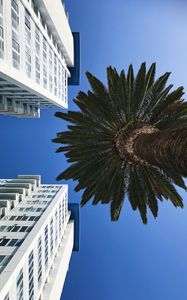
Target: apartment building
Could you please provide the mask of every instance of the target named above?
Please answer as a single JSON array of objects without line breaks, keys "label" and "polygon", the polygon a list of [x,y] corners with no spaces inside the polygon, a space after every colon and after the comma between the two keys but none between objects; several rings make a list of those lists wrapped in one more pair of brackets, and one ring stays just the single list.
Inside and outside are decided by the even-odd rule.
[{"label": "apartment building", "polygon": [[55,300],[60,299],[71,255],[73,250],[79,251],[79,209],[78,204],[70,204],[68,209],[68,185],[41,184],[41,177],[37,175],[20,175],[15,179],[1,179],[0,182],[0,299],[3,300]]},{"label": "apartment building", "polygon": [[68,80],[71,76],[69,69],[74,67],[74,37],[71,31],[68,20],[68,14],[66,13],[64,4],[59,0],[0,0],[0,114],[21,117],[31,117],[36,118],[40,116],[40,108],[68,108]]}]

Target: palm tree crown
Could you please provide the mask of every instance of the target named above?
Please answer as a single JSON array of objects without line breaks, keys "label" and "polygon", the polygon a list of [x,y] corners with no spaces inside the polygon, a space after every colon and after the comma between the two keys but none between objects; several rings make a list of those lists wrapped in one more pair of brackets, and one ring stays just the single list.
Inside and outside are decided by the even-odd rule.
[{"label": "palm tree crown", "polygon": [[133,210],[139,210],[143,223],[147,223],[147,207],[151,210],[153,216],[157,218],[158,206],[158,200],[170,199],[175,207],[183,207],[182,199],[176,190],[174,184],[186,190],[186,187],[182,177],[187,175],[187,103],[182,99],[183,93],[183,86],[171,92],[172,85],[165,86],[170,73],[166,73],[155,81],[155,62],[146,72],[146,64],[143,62],[135,78],[132,65],[129,66],[126,76],[124,70],[119,74],[113,67],[107,67],[107,74],[108,88],[89,72],[86,73],[92,90],[85,93],[81,91],[74,100],[80,111],[71,111],[67,113],[57,112],[56,116],[71,123],[68,127],[68,131],[58,133],[53,142],[65,144],[56,151],[64,152],[71,165],[57,177],[57,180],[66,179],[71,179],[79,181],[74,191],[84,190],[81,203],[83,207],[91,198],[95,206],[100,202],[104,204],[110,203],[112,221],[118,219],[126,195],[127,195]]}]

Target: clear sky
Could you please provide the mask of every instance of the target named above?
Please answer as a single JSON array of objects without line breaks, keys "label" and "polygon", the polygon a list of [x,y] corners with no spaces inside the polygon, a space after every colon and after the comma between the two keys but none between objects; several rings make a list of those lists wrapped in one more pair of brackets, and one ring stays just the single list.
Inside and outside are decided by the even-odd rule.
[{"label": "clear sky", "polygon": [[[79,253],[73,253],[63,293],[61,300],[185,300],[187,296],[187,203],[183,210],[174,208],[168,201],[159,204],[159,217],[155,221],[150,214],[148,225],[142,225],[138,212],[132,212],[127,198],[119,221],[115,223],[110,222],[109,206],[94,206],[88,205],[81,209],[81,249]],[[78,1],[68,0],[66,6],[70,14],[70,22],[73,31],[80,31],[82,59],[81,66],[81,86],[70,88],[69,99],[69,109],[76,109],[71,100],[80,89],[87,90],[88,84],[84,74],[87,69],[106,83],[106,74],[105,70],[108,65],[116,66],[118,70],[125,68],[132,62],[136,71],[142,61],[146,61],[148,66],[153,62],[157,61],[157,76],[167,71],[173,71],[169,81],[176,87],[183,84],[187,91],[187,2],[183,0],[153,1],[149,0],[82,0]],[[65,125],[61,120],[54,117],[55,109],[41,112],[41,118],[37,120],[18,119],[4,116],[0,117],[0,135],[1,139],[0,156],[0,178],[12,178],[19,174],[41,174],[43,183],[55,183],[55,178],[67,165],[63,154],[55,154],[56,145],[51,143],[51,139],[55,137],[56,132],[65,129]],[[69,202],[80,202],[82,194],[73,192],[75,184],[69,180]],[[187,201],[186,193],[182,193],[185,205]]]}]

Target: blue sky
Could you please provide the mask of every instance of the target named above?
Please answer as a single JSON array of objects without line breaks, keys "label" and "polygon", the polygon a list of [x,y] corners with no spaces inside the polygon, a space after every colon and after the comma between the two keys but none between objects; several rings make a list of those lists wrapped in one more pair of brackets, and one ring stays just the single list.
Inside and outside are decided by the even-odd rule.
[{"label": "blue sky", "polygon": [[[145,226],[141,222],[138,212],[132,212],[127,198],[119,222],[111,224],[108,206],[93,206],[89,204],[81,210],[81,252],[73,254],[62,297],[63,300],[120,300],[124,299],[131,300],[182,300],[186,299],[187,291],[186,279],[187,275],[187,204],[183,210],[174,208],[167,200],[159,205],[159,216],[156,221],[149,214],[149,223]],[[167,71],[172,71],[170,81],[176,87],[182,84],[187,90],[187,3],[181,0],[165,1],[130,0],[108,0],[82,1],[67,0],[66,6],[70,14],[70,22],[73,31],[81,31],[81,85],[77,87],[71,87],[69,94],[69,109],[76,109],[72,101],[79,90],[88,90],[88,84],[84,74],[87,69],[106,83],[106,74],[105,70],[108,65],[116,66],[118,70],[125,68],[132,62],[136,71],[142,61],[146,61],[148,66],[153,62],[157,61],[157,76]],[[4,116],[0,117],[1,135],[0,160],[1,161],[0,178],[12,178],[19,174],[41,174],[43,183],[55,183],[55,178],[67,165],[66,161],[62,154],[55,154],[56,145],[51,143],[51,139],[55,137],[56,132],[65,129],[65,125],[61,120],[54,117],[55,109],[41,112],[41,118],[37,120],[18,119]],[[75,184],[69,180],[69,198],[71,202],[80,202],[82,194],[73,192]],[[186,199],[186,194],[182,193],[185,205]]]}]

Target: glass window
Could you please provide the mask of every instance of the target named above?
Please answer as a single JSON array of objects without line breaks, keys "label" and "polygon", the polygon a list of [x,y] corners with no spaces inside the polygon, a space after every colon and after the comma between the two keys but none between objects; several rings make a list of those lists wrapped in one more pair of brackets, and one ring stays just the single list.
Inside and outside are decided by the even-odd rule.
[{"label": "glass window", "polygon": [[37,6],[35,2],[35,0],[32,0],[31,3],[33,9],[37,17],[38,17],[38,11],[39,13]]},{"label": "glass window", "polygon": [[40,212],[44,209],[41,208],[38,208],[37,207],[36,212]]},{"label": "glass window", "polygon": [[53,216],[50,221],[50,251],[52,257],[53,251]]},{"label": "glass window", "polygon": [[[40,47],[40,31],[38,27],[36,27],[35,32],[35,44],[38,44],[36,45]],[[40,49],[39,50],[40,52]]]},{"label": "glass window", "polygon": [[45,238],[45,264],[47,267],[48,261],[48,224],[45,228],[45,234],[44,232]]},{"label": "glass window", "polygon": [[12,48],[15,50],[19,53],[20,50],[19,45],[13,38],[12,41]]},{"label": "glass window", "polygon": [[13,9],[11,13],[12,21],[12,27],[17,31],[18,30],[19,22],[19,17],[17,13],[16,13]]},{"label": "glass window", "polygon": [[10,240],[11,239],[1,238],[0,239],[0,246],[6,246]]},{"label": "glass window", "polygon": [[7,226],[0,226],[0,232],[1,232],[5,231],[6,227]]},{"label": "glass window", "polygon": [[25,10],[25,24],[28,28],[30,31],[31,27],[31,19],[30,14],[26,8]]},{"label": "glass window", "polygon": [[49,50],[49,89],[52,94],[53,86],[53,78],[52,74],[53,64],[53,53],[51,47]]},{"label": "glass window", "polygon": [[17,278],[17,284],[16,282],[17,288],[17,300],[23,300],[23,270],[22,268]]},{"label": "glass window", "polygon": [[59,235],[60,235],[62,227],[62,204],[60,201],[59,208]]},{"label": "glass window", "polygon": [[19,231],[20,227],[20,226],[15,225],[12,230],[12,232],[16,232]]},{"label": "glass window", "polygon": [[46,27],[44,19],[40,16],[41,23],[44,29],[45,29],[45,25]]},{"label": "glass window", "polygon": [[27,226],[22,226],[19,231],[22,232],[26,232],[28,228]]},{"label": "glass window", "polygon": [[42,243],[41,236],[38,241],[38,283],[40,283],[42,278]]},{"label": "glass window", "polygon": [[9,241],[8,246],[11,246],[9,247],[14,246],[14,247],[17,246],[18,247],[22,244],[23,240],[15,239],[13,239]]},{"label": "glass window", "polygon": [[44,38],[43,43],[43,87],[46,88],[47,88],[47,42]]},{"label": "glass window", "polygon": [[27,76],[27,77],[31,78],[31,19],[30,14],[25,8],[25,72]]},{"label": "glass window", "polygon": [[16,216],[12,216],[8,219],[12,221],[16,219]]},{"label": "glass window", "polygon": [[33,300],[34,298],[34,255],[32,250],[29,256],[28,262],[29,268],[29,300]]},{"label": "glass window", "polygon": [[16,0],[11,0],[11,4],[13,9],[14,9],[17,14],[18,12],[18,1]]},{"label": "glass window", "polygon": [[15,50],[16,46],[19,51],[19,45],[17,42],[17,47],[15,43],[16,43],[13,39],[12,41],[12,45],[13,49],[12,52],[13,66],[14,68],[19,69],[20,63],[20,57],[19,52]]},{"label": "glass window", "polygon": [[58,237],[58,213],[56,209],[55,216],[55,243],[57,243]]},{"label": "glass window", "polygon": [[10,256],[0,255],[0,274],[10,260],[12,256]]}]

